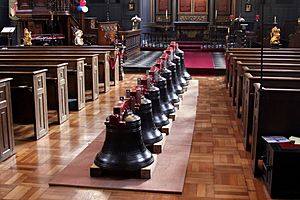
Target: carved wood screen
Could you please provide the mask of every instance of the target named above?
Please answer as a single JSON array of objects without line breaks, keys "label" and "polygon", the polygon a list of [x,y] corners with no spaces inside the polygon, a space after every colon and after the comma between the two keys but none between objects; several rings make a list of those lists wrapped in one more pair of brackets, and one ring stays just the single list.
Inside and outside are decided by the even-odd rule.
[{"label": "carved wood screen", "polygon": [[178,0],[178,21],[207,21],[208,17],[208,0]]},{"label": "carved wood screen", "polygon": [[171,22],[171,16],[172,12],[171,1],[173,0],[156,0],[156,22]]}]

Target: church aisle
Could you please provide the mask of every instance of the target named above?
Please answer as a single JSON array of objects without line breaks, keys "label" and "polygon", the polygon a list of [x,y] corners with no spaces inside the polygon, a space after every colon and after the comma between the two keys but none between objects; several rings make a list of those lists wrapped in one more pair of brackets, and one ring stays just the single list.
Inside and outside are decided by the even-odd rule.
[{"label": "church aisle", "polygon": [[250,154],[244,151],[240,126],[240,122],[235,118],[235,114],[231,104],[231,100],[225,89],[224,76],[192,77],[199,80],[199,92],[193,143],[186,176],[183,194],[180,195],[110,190],[102,190],[65,187],[49,187],[48,182],[77,156],[104,128],[104,120],[112,111],[112,107],[121,95],[125,95],[125,88],[130,88],[141,75],[126,75],[126,79],[108,93],[100,95],[99,101],[88,102],[86,108],[79,112],[71,112],[70,120],[62,125],[51,125],[49,134],[38,141],[16,141],[16,147],[17,155],[0,164],[0,199],[100,199],[152,199],[177,200],[190,199],[195,200],[208,199],[270,199],[261,181],[253,177],[250,167]]}]

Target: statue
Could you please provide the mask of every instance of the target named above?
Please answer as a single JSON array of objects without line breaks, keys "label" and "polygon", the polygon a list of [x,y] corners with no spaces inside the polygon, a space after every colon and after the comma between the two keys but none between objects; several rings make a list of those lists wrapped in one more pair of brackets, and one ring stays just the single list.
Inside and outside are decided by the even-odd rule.
[{"label": "statue", "polygon": [[141,22],[141,18],[139,18],[136,14],[135,16],[131,18],[132,24],[132,30],[137,30],[140,22]]},{"label": "statue", "polygon": [[271,39],[270,40],[270,46],[272,47],[276,47],[278,48],[280,44],[280,29],[275,25],[272,29],[271,33],[270,34]]},{"label": "statue", "polygon": [[24,34],[23,41],[25,46],[29,46],[32,45],[31,39],[32,39],[31,35],[31,31],[30,31],[26,28],[24,28]]},{"label": "statue", "polygon": [[83,45],[84,44],[83,39],[84,38],[80,38],[83,36],[83,31],[79,29],[77,29],[76,31],[75,29],[74,36],[75,34],[74,44],[77,45]]}]

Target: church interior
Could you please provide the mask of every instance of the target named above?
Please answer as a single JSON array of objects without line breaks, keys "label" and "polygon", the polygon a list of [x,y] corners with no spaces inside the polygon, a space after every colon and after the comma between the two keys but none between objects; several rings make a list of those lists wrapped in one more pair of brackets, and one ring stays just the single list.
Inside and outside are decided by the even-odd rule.
[{"label": "church interior", "polygon": [[300,1],[296,0],[3,0],[0,9],[0,199],[13,200],[29,199],[56,200],[60,199],[113,200],[133,199],[166,200],[204,200],[247,199],[251,200],[300,199],[300,129],[299,125],[300,109]]}]

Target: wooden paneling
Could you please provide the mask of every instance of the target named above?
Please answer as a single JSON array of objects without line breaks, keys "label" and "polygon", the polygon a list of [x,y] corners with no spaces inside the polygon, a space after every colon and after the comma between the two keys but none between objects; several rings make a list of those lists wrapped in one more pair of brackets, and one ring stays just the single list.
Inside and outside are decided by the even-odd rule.
[{"label": "wooden paneling", "polygon": [[192,4],[191,0],[179,0],[179,12],[185,12],[189,13],[192,12],[192,6],[191,2]]},{"label": "wooden paneling", "polygon": [[47,101],[46,82],[46,73],[42,73],[37,75],[33,77],[33,83],[35,110],[36,114],[35,115],[36,121],[35,125],[36,139],[38,139],[42,137],[46,134],[48,133],[48,114]]},{"label": "wooden paneling", "polygon": [[170,11],[170,7],[171,1],[169,0],[157,0],[158,2],[158,10],[157,8],[158,13],[165,13],[166,11],[167,9],[169,13]]},{"label": "wooden paneling", "polygon": [[1,79],[0,82],[0,161],[6,159],[10,156],[14,154],[15,147],[14,146],[14,136],[12,126],[12,113],[11,102],[10,83],[10,79]]},{"label": "wooden paneling", "polygon": [[209,12],[207,10],[208,4],[207,0],[194,0],[194,12],[201,13],[205,13]]},{"label": "wooden paneling", "polygon": [[208,17],[207,15],[208,13],[208,1],[206,0],[179,0],[178,5],[178,21],[207,21]]},{"label": "wooden paneling", "polygon": [[216,9],[218,13],[216,14],[221,15],[230,15],[230,0],[216,0]]}]

